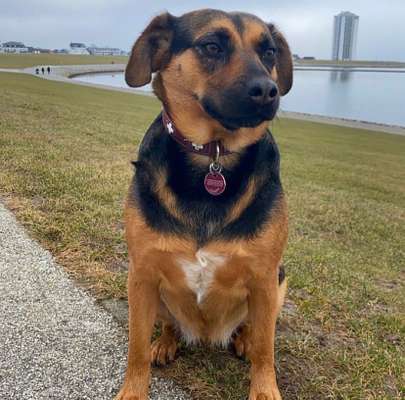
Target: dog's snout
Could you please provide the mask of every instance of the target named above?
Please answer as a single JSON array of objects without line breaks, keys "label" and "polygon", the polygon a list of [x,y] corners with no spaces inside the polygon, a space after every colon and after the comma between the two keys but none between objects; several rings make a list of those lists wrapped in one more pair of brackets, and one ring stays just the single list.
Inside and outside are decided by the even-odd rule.
[{"label": "dog's snout", "polygon": [[249,83],[248,90],[248,95],[253,101],[259,105],[269,104],[278,94],[278,89],[276,84],[270,79],[265,77],[260,77],[262,78],[257,78],[253,80]]}]

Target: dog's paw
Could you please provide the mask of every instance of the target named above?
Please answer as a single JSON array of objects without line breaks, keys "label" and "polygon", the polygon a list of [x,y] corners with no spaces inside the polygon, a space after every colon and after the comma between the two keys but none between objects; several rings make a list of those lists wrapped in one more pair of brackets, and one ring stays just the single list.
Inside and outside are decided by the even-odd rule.
[{"label": "dog's paw", "polygon": [[270,363],[259,368],[257,366],[254,362],[252,362],[251,377],[251,382],[249,400],[282,400],[282,398],[279,390],[277,384],[275,372],[273,365]]},{"label": "dog's paw", "polygon": [[176,338],[170,335],[163,335],[154,341],[151,346],[151,358],[152,364],[159,366],[164,366],[174,360],[177,349],[177,343]]},{"label": "dog's paw", "polygon": [[247,341],[243,337],[239,336],[236,336],[233,341],[233,348],[237,357],[242,358],[246,357],[248,350],[249,345]]},{"label": "dog's paw", "polygon": [[237,357],[242,358],[247,357],[250,348],[249,333],[249,329],[247,326],[243,326],[236,334],[233,339],[232,345],[235,353]]},{"label": "dog's paw", "polygon": [[265,393],[262,392],[258,393],[254,391],[251,391],[249,398],[249,400],[282,400],[282,398],[279,391],[277,387],[272,389],[271,389]]},{"label": "dog's paw", "polygon": [[142,398],[137,395],[131,390],[124,386],[116,396],[114,399],[115,400],[146,400],[146,398]]}]

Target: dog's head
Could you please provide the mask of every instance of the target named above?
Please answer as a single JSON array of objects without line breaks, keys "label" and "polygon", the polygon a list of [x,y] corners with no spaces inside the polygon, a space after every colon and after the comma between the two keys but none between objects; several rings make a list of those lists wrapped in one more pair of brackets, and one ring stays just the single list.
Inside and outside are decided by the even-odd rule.
[{"label": "dog's head", "polygon": [[143,86],[151,81],[152,73],[157,72],[154,82],[155,91],[163,102],[169,104],[171,109],[189,110],[193,107],[204,113],[219,126],[228,131],[234,131],[244,127],[256,127],[274,118],[279,105],[279,99],[289,91],[292,85],[292,60],[289,47],[284,37],[272,24],[266,23],[253,15],[242,13],[230,13],[214,10],[200,10],[176,17],[167,13],[156,16],[134,44],[125,75],[128,85],[135,87]]}]

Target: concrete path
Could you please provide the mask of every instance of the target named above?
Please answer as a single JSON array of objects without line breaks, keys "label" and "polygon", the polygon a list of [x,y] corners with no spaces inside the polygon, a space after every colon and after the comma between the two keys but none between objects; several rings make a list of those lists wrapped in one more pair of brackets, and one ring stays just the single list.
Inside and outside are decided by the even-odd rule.
[{"label": "concrete path", "polygon": [[[29,74],[44,79],[74,84],[91,87],[135,94],[139,94],[151,96],[155,96],[152,92],[148,92],[141,90],[128,87],[124,88],[108,85],[86,82],[76,79],[72,79],[72,77],[89,74],[100,73],[123,73],[126,66],[125,64],[89,64],[87,65],[69,65],[51,66],[51,71],[49,75],[46,71],[44,75],[42,72],[36,75],[36,68],[39,68],[40,72],[42,67],[47,68],[47,65],[42,66],[42,65],[26,68],[18,71],[20,72]],[[0,72],[5,71],[0,69]]]},{"label": "concrete path", "polygon": [[327,124],[353,128],[358,129],[362,129],[375,132],[392,134],[405,136],[405,128],[398,126],[380,124],[364,121],[360,121],[340,118],[328,117],[320,115],[301,113],[297,112],[285,111],[280,110],[277,115],[281,118],[285,118],[308,121]]},{"label": "concrete path", "polygon": [[24,73],[24,70],[20,69],[3,68],[0,68],[0,72],[17,73]]},{"label": "concrete path", "polygon": [[[110,400],[116,394],[122,381],[126,363],[127,337],[125,332],[106,311],[100,308],[90,296],[73,284],[66,274],[53,260],[50,254],[29,238],[10,212],[0,204],[0,400],[57,400]],[[151,400],[184,400],[188,397],[170,382],[153,378]]]},{"label": "concrete path", "polygon": [[[75,76],[86,74],[97,73],[116,73],[125,71],[126,64],[111,63],[109,64],[89,64],[67,65],[40,65],[26,68],[22,69],[27,73],[30,73],[36,75],[36,69],[38,68],[40,73],[37,75],[45,78],[51,75],[55,75],[64,77],[69,78]],[[47,67],[49,66],[51,70],[50,74],[47,73]],[[42,74],[41,68],[45,68],[45,72],[46,73]]]}]

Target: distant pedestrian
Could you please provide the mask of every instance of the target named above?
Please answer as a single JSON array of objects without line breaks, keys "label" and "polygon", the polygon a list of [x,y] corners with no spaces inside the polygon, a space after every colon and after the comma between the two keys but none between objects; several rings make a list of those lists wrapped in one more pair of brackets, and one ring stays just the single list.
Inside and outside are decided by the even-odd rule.
[{"label": "distant pedestrian", "polygon": [[45,72],[45,70],[43,66],[41,69],[42,74],[46,73]]},{"label": "distant pedestrian", "polygon": [[51,69],[48,65],[47,70],[48,74],[50,74],[51,70]]},{"label": "distant pedestrian", "polygon": [[39,72],[39,68],[36,68],[35,71],[35,72],[38,76]]}]

